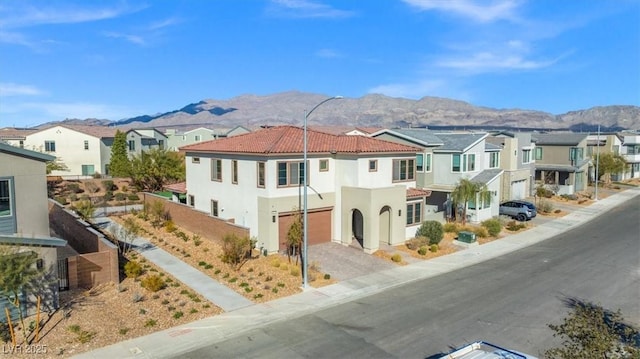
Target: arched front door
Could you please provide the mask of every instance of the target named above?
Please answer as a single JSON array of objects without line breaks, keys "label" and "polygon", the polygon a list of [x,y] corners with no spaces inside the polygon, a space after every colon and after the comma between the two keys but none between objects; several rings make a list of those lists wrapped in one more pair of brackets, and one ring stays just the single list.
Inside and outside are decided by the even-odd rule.
[{"label": "arched front door", "polygon": [[391,209],[389,206],[385,206],[380,210],[379,217],[379,240],[381,243],[390,244],[391,242]]},{"label": "arched front door", "polygon": [[355,208],[352,212],[352,234],[360,246],[364,248],[363,235],[363,217],[362,212]]}]

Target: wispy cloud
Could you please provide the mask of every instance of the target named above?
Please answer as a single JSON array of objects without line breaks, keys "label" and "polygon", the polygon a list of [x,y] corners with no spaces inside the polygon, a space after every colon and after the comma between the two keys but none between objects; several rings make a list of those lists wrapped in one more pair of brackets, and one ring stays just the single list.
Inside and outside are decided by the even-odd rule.
[{"label": "wispy cloud", "polygon": [[327,58],[340,58],[344,55],[337,51],[332,49],[325,48],[319,50],[315,52],[316,57]]},{"label": "wispy cloud", "polygon": [[128,33],[109,31],[103,33],[104,36],[117,39],[123,39],[135,45],[146,46],[151,44],[164,34],[166,28],[181,23],[183,20],[176,18],[168,18],[154,22],[146,26],[139,27]]},{"label": "wispy cloud", "polygon": [[297,18],[344,18],[353,16],[354,12],[337,9],[329,5],[317,1],[305,0],[271,0],[271,3],[267,11],[273,16]]},{"label": "wispy cloud", "polygon": [[514,0],[494,0],[488,3],[486,1],[481,4],[480,1],[470,0],[401,0],[404,2],[422,11],[439,11],[449,13],[471,19],[478,22],[485,23],[500,20],[515,20],[517,17],[516,11],[522,1]]},{"label": "wispy cloud", "polygon": [[0,83],[0,97],[17,96],[32,96],[45,94],[41,90],[33,86],[20,84],[10,83]]},{"label": "wispy cloud", "polygon": [[107,38],[123,39],[131,43],[138,45],[145,45],[146,43],[145,39],[142,36],[138,35],[128,34],[113,32],[104,32],[104,36],[109,37]]}]

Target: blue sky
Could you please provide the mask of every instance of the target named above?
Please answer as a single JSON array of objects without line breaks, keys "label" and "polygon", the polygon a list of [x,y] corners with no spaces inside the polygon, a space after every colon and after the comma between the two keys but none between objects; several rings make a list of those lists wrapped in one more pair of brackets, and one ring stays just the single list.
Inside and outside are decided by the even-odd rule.
[{"label": "blue sky", "polygon": [[432,96],[456,99],[487,107],[532,109],[556,114],[603,105],[640,105],[640,1],[636,0],[365,0],[217,0],[97,1],[3,0],[0,4],[0,126],[30,126],[67,118],[96,118],[119,119],[174,110],[202,99],[226,99],[245,94],[265,95],[293,90],[357,98],[372,93],[415,99]]}]

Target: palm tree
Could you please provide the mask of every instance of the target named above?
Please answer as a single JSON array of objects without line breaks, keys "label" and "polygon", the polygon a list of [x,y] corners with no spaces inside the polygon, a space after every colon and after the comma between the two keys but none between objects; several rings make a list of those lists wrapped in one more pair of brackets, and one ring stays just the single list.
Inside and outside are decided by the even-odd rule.
[{"label": "palm tree", "polygon": [[458,183],[451,194],[451,198],[456,209],[456,215],[460,215],[463,225],[466,224],[466,216],[468,204],[471,200],[478,204],[481,202],[489,202],[491,198],[491,194],[486,185],[482,183],[476,182],[463,178]]}]

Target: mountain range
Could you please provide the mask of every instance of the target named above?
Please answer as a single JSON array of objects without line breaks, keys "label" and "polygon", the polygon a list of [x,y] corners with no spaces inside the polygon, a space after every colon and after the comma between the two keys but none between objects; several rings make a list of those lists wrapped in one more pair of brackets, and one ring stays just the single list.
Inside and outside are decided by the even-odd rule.
[{"label": "mountain range", "polygon": [[575,131],[595,131],[599,124],[602,131],[615,131],[623,129],[640,130],[640,107],[628,105],[601,106],[556,115],[541,111],[517,109],[499,109],[477,106],[462,101],[433,97],[424,97],[418,100],[390,97],[378,94],[371,94],[358,98],[344,98],[326,102],[308,114],[318,104],[329,97],[324,95],[291,91],[269,95],[242,95],[226,100],[207,99],[187,105],[180,109],[163,113],[135,117],[116,121],[93,119],[66,119],[63,123],[89,124],[135,128],[151,127],[162,128],[191,128],[200,126],[232,128],[239,125],[253,129],[258,127],[285,124],[302,125],[306,113],[309,125],[330,126],[384,127],[388,128],[409,127],[486,129],[546,129],[550,130],[569,129]]}]

